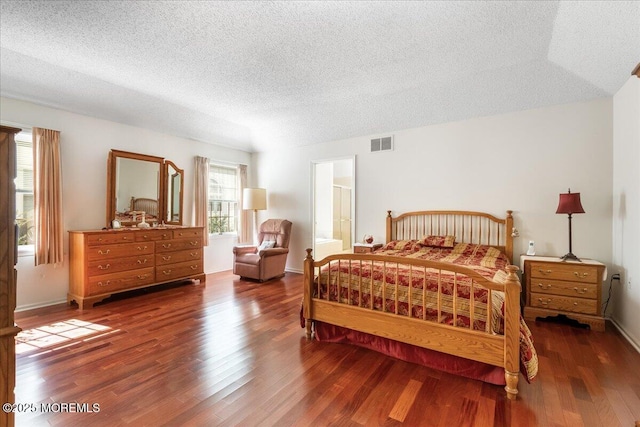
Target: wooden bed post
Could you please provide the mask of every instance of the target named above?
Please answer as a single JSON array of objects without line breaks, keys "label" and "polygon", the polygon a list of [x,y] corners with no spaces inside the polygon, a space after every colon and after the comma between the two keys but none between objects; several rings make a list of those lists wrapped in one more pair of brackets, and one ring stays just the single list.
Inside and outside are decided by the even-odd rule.
[{"label": "wooden bed post", "polygon": [[518,267],[510,264],[507,268],[508,274],[505,286],[505,310],[504,314],[505,322],[505,328],[504,332],[505,342],[505,351],[504,355],[505,361],[505,376],[506,384],[505,388],[508,399],[515,399],[518,392],[517,388],[519,373],[519,358],[520,354],[519,347],[520,325],[520,300],[521,286],[517,275]]},{"label": "wooden bed post", "polygon": [[312,248],[306,249],[307,254],[304,263],[304,279],[303,284],[304,288],[303,299],[303,316],[305,320],[306,336],[307,340],[312,338],[312,324],[311,301],[313,282],[313,259],[311,255]]},{"label": "wooden bed post", "polygon": [[506,231],[505,242],[505,252],[509,259],[511,263],[514,263],[513,252],[513,238],[512,234],[513,230],[513,221],[512,210],[506,210],[507,214],[505,228],[506,228],[505,233]]},{"label": "wooden bed post", "polygon": [[392,239],[392,221],[391,210],[386,211],[388,214],[386,218],[386,243],[389,243]]}]

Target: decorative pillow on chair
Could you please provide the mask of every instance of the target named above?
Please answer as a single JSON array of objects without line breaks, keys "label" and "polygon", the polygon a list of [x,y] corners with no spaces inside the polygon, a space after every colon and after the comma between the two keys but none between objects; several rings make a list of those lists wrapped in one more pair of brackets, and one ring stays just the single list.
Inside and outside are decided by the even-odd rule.
[{"label": "decorative pillow on chair", "polygon": [[453,248],[455,241],[455,236],[448,235],[446,236],[437,236],[427,235],[422,238],[419,242],[422,246],[436,247],[449,248]]},{"label": "decorative pillow on chair", "polygon": [[271,248],[275,247],[275,241],[265,240],[259,245],[258,251],[260,251]]}]

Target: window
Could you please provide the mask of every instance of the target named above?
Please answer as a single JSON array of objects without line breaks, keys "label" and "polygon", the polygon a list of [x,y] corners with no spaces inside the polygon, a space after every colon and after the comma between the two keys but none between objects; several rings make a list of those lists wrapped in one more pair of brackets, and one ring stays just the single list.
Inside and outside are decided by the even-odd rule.
[{"label": "window", "polygon": [[209,189],[208,212],[208,223],[209,233],[216,233],[221,234],[225,232],[237,232],[238,226],[239,204],[239,198],[238,169],[235,167],[216,165],[211,165],[209,171]]},{"label": "window", "polygon": [[34,197],[33,174],[33,145],[31,132],[23,132],[17,134],[15,138],[16,144],[16,157],[17,175],[15,180],[16,192],[16,223],[18,226],[18,246],[34,245]]}]

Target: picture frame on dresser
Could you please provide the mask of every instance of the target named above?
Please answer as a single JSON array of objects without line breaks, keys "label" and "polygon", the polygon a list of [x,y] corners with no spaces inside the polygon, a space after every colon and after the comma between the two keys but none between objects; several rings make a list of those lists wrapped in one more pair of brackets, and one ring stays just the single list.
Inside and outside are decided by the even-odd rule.
[{"label": "picture frame on dresser", "polygon": [[527,256],[522,255],[521,262],[526,292],[524,311],[524,318],[528,321],[534,321],[539,318],[563,316],[567,318],[589,326],[592,331],[605,331],[605,319],[602,310],[602,283],[606,278],[607,273],[605,264],[595,260],[585,259],[578,261],[565,261],[557,257]]}]

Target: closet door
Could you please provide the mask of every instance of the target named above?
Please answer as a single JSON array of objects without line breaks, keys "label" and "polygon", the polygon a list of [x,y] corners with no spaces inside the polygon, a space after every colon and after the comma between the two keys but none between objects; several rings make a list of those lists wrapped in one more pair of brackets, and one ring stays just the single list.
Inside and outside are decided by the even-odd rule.
[{"label": "closet door", "polygon": [[[15,335],[21,330],[14,325],[14,313],[16,305],[16,274],[15,265],[17,261],[17,251],[15,213],[15,195],[16,157],[14,135],[21,130],[19,129],[0,126],[0,199],[4,202],[0,211],[0,368],[0,403],[15,403],[14,391],[15,387]],[[0,411],[0,426],[13,426],[15,418],[12,412]]]}]

